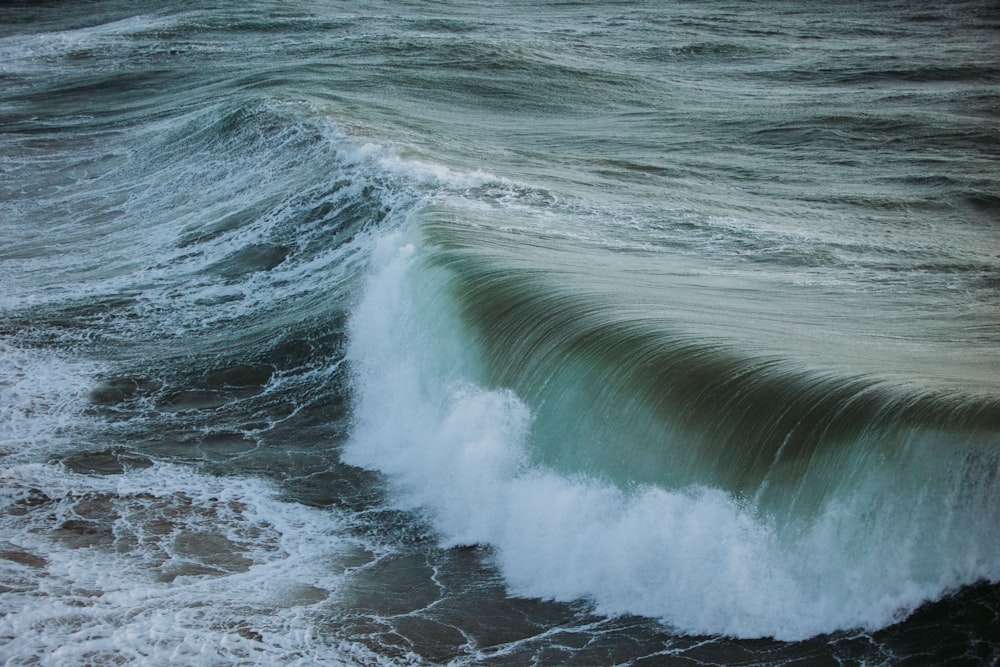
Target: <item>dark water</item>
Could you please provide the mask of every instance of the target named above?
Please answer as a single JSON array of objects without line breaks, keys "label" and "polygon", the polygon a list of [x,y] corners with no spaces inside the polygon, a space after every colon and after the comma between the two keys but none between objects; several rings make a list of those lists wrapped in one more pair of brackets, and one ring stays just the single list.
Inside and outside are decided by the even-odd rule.
[{"label": "dark water", "polygon": [[994,3],[375,2],[41,3],[0,5],[0,634],[4,664],[422,664],[551,665],[994,664],[1000,657],[1000,225],[1000,13]]}]

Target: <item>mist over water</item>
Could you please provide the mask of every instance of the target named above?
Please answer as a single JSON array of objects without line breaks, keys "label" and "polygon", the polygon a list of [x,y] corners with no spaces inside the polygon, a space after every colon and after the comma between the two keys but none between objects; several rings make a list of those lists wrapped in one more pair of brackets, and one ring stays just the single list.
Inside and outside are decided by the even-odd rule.
[{"label": "mist over water", "polygon": [[893,664],[908,660],[986,664],[997,661],[1000,563],[1000,352],[997,166],[1000,15],[990,3],[852,5],[808,3],[332,3],[326,2],[135,6],[118,2],[7,5],[0,9],[0,632],[9,664],[780,664],[799,661]]}]

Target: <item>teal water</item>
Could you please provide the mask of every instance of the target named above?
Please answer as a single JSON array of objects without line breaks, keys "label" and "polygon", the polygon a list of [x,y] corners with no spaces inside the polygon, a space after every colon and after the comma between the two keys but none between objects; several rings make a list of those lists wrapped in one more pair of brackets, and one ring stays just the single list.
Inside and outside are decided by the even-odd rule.
[{"label": "teal water", "polygon": [[8,664],[861,664],[989,664],[998,658],[1000,347],[997,161],[1000,144],[1000,15],[990,2],[932,3],[361,3],[14,3],[0,7],[0,526],[0,654]]}]

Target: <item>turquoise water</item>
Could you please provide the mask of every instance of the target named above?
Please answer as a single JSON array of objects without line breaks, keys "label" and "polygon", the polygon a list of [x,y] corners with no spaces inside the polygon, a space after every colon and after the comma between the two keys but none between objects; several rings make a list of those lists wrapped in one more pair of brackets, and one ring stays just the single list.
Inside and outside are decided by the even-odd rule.
[{"label": "turquoise water", "polygon": [[1000,15],[991,4],[729,3],[164,3],[143,8],[103,2],[0,7],[0,470],[0,632],[9,664],[588,664],[987,663],[998,657],[1000,350],[997,158],[1000,141]]}]

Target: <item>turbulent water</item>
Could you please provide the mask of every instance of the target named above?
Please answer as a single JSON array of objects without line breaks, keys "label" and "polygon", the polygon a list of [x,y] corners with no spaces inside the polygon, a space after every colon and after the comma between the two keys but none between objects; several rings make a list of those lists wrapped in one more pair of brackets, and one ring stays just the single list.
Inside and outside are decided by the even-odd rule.
[{"label": "turbulent water", "polygon": [[0,662],[9,665],[177,664],[552,665],[994,664],[1000,655],[1000,12],[995,2],[414,2],[101,2],[0,4]]}]

